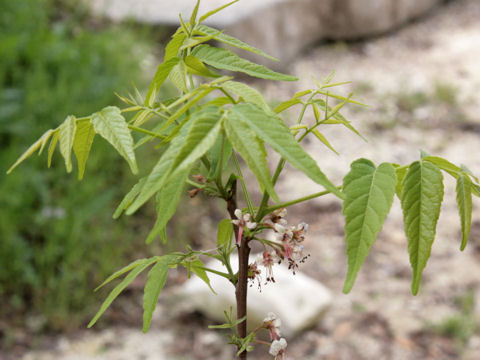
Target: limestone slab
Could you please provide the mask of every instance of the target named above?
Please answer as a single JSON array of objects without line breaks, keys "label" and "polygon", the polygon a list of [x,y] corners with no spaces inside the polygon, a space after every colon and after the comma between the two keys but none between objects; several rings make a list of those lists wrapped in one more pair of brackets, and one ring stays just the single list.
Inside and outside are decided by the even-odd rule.
[{"label": "limestone slab", "polygon": [[[280,64],[269,64],[274,68],[279,68],[291,61],[308,46],[325,39],[355,39],[387,32],[409,21],[425,14],[444,0],[260,0],[241,0],[211,17],[206,23],[214,27],[224,29],[226,33],[239,38],[248,43],[259,48],[281,60]],[[179,12],[187,21],[196,1],[190,0],[90,0],[93,10],[116,20],[132,18],[142,22],[157,24],[177,25]],[[200,7],[200,14],[224,5],[229,1],[221,0],[202,0]],[[269,65],[267,60],[251,55],[257,60]]]},{"label": "limestone slab", "polygon": [[[247,308],[249,316],[248,321],[250,327],[254,328],[260,325],[269,312],[275,313],[282,321],[282,336],[292,337],[305,329],[314,325],[319,322],[332,301],[331,291],[318,281],[306,275],[300,271],[296,271],[295,275],[283,265],[274,265],[275,283],[262,284],[260,289],[255,282],[248,290]],[[217,292],[216,296],[210,291],[204,282],[197,277],[193,277],[186,282],[181,290],[179,295],[191,310],[198,310],[219,323],[225,323],[224,311],[231,308],[235,309],[235,290],[232,284],[222,277],[210,275],[212,288]],[[217,262],[206,266],[221,271],[225,271]],[[238,262],[236,258],[232,258],[231,262],[234,269],[238,267]]]}]

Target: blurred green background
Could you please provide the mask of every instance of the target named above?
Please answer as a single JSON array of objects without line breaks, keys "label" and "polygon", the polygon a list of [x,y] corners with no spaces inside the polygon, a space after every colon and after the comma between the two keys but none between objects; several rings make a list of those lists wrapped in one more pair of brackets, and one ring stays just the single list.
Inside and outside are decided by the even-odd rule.
[{"label": "blurred green background", "polygon": [[96,140],[86,172],[87,181],[78,182],[74,173],[66,175],[60,154],[55,155],[52,169],[46,171],[46,156],[30,159],[8,176],[4,173],[18,156],[47,129],[58,126],[68,114],[85,116],[110,104],[120,104],[113,92],[125,93],[132,90],[132,81],[139,88],[146,87],[145,57],[154,51],[155,43],[151,30],[127,24],[110,24],[105,20],[93,17],[75,1],[55,0],[0,0],[0,177],[0,339],[8,337],[6,333],[11,327],[20,326],[29,318],[37,319],[33,330],[68,330],[83,324],[95,309],[98,302],[92,291],[107,275],[144,250],[145,230],[137,217],[113,221],[112,216],[115,206],[134,181],[122,159],[102,140]]}]

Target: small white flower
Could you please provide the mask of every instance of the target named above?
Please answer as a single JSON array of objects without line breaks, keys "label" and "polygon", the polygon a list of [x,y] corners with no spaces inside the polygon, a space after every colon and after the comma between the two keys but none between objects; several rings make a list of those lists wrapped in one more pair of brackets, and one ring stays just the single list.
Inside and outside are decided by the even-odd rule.
[{"label": "small white flower", "polygon": [[278,209],[274,211],[273,212],[274,215],[281,218],[285,217],[287,214],[287,209],[285,208],[282,208]]},{"label": "small white flower", "polygon": [[280,330],[281,324],[281,319],[278,318],[273,312],[269,312],[263,322],[266,329],[269,330],[271,339],[275,340],[278,338],[277,337],[281,336]]},{"label": "small white flower", "polygon": [[286,351],[287,345],[287,341],[283,338],[279,339],[281,340],[274,340],[271,344],[270,348],[269,353],[277,359],[281,359],[283,358]]},{"label": "small white flower", "polygon": [[291,230],[293,234],[293,238],[296,242],[300,242],[304,241],[305,237],[305,232],[306,232],[308,228],[308,224],[302,222],[296,226],[292,226],[290,230]]},{"label": "small white flower", "polygon": [[274,225],[275,237],[277,240],[282,241],[287,241],[291,240],[294,234],[293,233],[291,230],[282,225],[277,223],[277,224]]},{"label": "small white flower", "polygon": [[252,219],[251,215],[247,213],[245,214],[244,215],[240,209],[235,209],[234,213],[237,218],[237,220],[232,220],[232,223],[238,226],[243,228],[246,227],[249,229],[254,229],[257,225],[256,223],[251,221]]},{"label": "small white flower", "polygon": [[293,251],[292,258],[297,261],[299,261],[304,258],[303,252],[304,248],[304,246],[302,245],[295,245],[292,247]]},{"label": "small white flower", "polygon": [[247,213],[243,214],[241,209],[237,209],[234,211],[234,215],[238,218],[231,221],[231,222],[238,227],[238,230],[237,245],[240,245],[243,233],[244,228],[252,229],[256,228],[257,224],[255,222],[249,221],[252,219],[251,215]]},{"label": "small white flower", "polygon": [[273,251],[269,252],[265,250],[263,253],[258,255],[257,258],[256,262],[261,265],[265,267],[266,271],[266,280],[267,282],[272,281],[270,282],[275,282],[275,280],[273,274],[273,267],[275,263],[279,261],[277,254]]},{"label": "small white flower", "polygon": [[240,209],[236,209],[234,212],[235,216],[239,219],[243,218],[242,217],[242,210]]},{"label": "small white flower", "polygon": [[266,315],[268,316],[263,320],[264,323],[269,322],[273,320],[276,320],[277,318],[276,314],[272,313],[274,312],[270,312]]},{"label": "small white flower", "polygon": [[267,216],[265,221],[264,224],[272,228],[273,228],[275,224],[279,224],[285,226],[287,226],[287,221],[283,218],[285,217],[287,213],[287,209],[286,208],[283,208],[275,210]]},{"label": "small white flower", "polygon": [[255,222],[247,221],[246,223],[246,227],[249,229],[254,229],[257,225],[257,223]]},{"label": "small white flower", "polygon": [[308,229],[309,225],[307,223],[303,222],[301,222],[301,223],[297,225],[297,228],[296,226],[297,231],[302,231],[306,232]]}]

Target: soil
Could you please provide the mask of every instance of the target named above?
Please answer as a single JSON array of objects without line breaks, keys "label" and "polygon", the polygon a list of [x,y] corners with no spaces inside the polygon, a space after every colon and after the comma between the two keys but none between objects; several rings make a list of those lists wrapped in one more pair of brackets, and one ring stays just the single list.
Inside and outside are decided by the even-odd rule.
[{"label": "soil", "polygon": [[[476,0],[459,0],[450,3],[421,20],[388,35],[362,42],[319,44],[297,58],[290,71],[302,80],[295,83],[276,84],[259,82],[252,85],[265,89],[271,101],[286,100],[297,91],[314,87],[312,76],[320,79],[336,69],[335,81],[353,81],[342,90],[346,94],[353,90],[357,99],[369,104],[368,108],[351,106],[343,113],[369,141],[364,141],[344,128],[333,126],[321,129],[341,155],[337,156],[313,138],[306,147],[318,161],[323,171],[337,184],[348,171],[350,162],[359,157],[366,157],[377,163],[385,161],[407,164],[419,158],[419,150],[447,158],[456,164],[465,163],[476,174],[480,174],[480,158],[477,154],[480,144],[480,2]],[[466,250],[460,253],[460,227],[452,179],[445,177],[446,193],[432,254],[423,276],[419,296],[410,294],[410,270],[400,205],[396,199],[384,228],[359,274],[352,292],[346,296],[341,292],[346,271],[346,263],[341,204],[331,196],[289,209],[289,220],[293,223],[303,220],[310,224],[307,249],[311,256],[301,270],[322,282],[332,290],[335,300],[323,320],[315,327],[288,341],[288,359],[360,360],[365,359],[391,360],[410,359],[480,359],[479,301],[480,297],[480,203],[475,201],[471,238]],[[34,349],[24,355],[23,360],[78,359],[233,359],[231,349],[226,347],[224,335],[205,329],[210,322],[199,314],[170,312],[166,296],[161,300],[153,322],[153,329],[146,335],[141,335],[141,326],[116,326],[100,331],[87,330],[76,335],[50,339],[48,349]],[[320,191],[318,187],[289,167],[279,181],[279,194],[285,200]],[[249,358],[260,360],[273,359],[260,344]],[[134,301],[132,313],[140,314],[140,301]],[[10,355],[0,353],[0,359],[8,359]]]}]

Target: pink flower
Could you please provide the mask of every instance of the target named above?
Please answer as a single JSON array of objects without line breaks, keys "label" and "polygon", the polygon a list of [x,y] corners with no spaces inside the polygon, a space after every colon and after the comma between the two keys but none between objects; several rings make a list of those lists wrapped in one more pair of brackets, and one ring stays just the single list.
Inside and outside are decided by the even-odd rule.
[{"label": "pink flower", "polygon": [[281,320],[272,312],[267,313],[267,317],[263,320],[264,326],[270,333],[270,339],[273,340],[277,340],[277,339],[281,334],[280,335]]},{"label": "pink flower", "polygon": [[259,255],[257,261],[258,263],[266,268],[266,275],[267,273],[266,281],[269,282],[267,281],[275,282],[273,275],[273,267],[274,263],[278,261],[278,258],[275,252],[269,252],[265,250],[262,255]]}]

